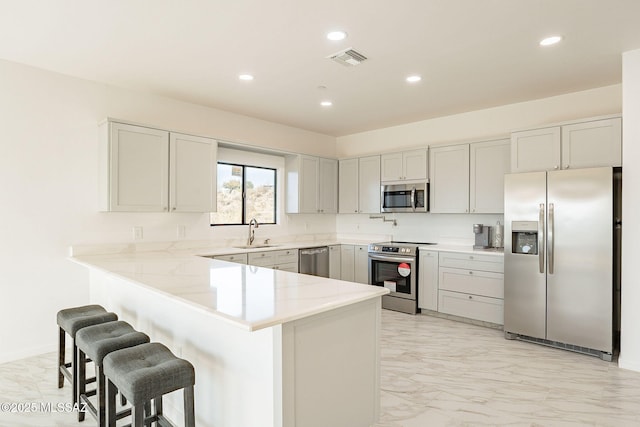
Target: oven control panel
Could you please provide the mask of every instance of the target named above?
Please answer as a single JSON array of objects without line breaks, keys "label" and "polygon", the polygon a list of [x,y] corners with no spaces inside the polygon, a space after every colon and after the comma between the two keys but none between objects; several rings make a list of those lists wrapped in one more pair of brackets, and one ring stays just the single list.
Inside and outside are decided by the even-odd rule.
[{"label": "oven control panel", "polygon": [[386,253],[408,255],[415,255],[415,249],[410,247],[390,246],[373,244],[369,246],[369,252],[382,253]]}]

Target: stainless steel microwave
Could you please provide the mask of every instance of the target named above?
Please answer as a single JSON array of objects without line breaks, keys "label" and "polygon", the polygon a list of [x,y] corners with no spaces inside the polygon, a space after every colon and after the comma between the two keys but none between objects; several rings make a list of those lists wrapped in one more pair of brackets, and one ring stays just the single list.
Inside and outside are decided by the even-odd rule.
[{"label": "stainless steel microwave", "polygon": [[420,182],[385,184],[381,185],[381,212],[429,212],[429,183],[425,181]]}]

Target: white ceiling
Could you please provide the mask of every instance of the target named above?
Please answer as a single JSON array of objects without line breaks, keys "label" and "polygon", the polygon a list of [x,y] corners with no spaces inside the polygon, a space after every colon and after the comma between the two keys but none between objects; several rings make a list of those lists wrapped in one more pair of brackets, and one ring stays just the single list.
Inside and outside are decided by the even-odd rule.
[{"label": "white ceiling", "polygon": [[[621,82],[621,52],[640,48],[640,0],[193,0],[0,0],[0,58],[82,78],[166,96],[336,136],[446,115],[614,84]],[[370,59],[359,66],[346,68],[324,57],[351,46]],[[557,33],[565,38],[561,44],[541,49],[538,40]],[[350,36],[342,42],[329,42],[324,35],[333,29],[344,29]],[[408,85],[404,78],[413,72],[424,76],[419,84]],[[244,72],[256,75],[253,82],[238,81],[237,75]],[[329,108],[318,105],[325,98],[335,103]]]}]

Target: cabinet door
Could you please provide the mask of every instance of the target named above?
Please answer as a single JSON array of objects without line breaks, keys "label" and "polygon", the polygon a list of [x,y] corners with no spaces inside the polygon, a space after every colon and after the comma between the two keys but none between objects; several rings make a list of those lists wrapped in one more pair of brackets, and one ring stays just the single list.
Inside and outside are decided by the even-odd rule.
[{"label": "cabinet door", "polygon": [[339,205],[338,203],[339,213],[358,213],[358,165],[359,159],[355,158],[354,159],[340,160],[339,163]]},{"label": "cabinet door", "polygon": [[475,213],[504,213],[504,174],[510,171],[510,139],[502,140],[474,143],[470,144],[470,212]]},{"label": "cabinet door", "polygon": [[341,245],[341,279],[347,281],[355,281],[355,253],[353,245]]},{"label": "cabinet door", "polygon": [[437,213],[464,213],[469,211],[469,144],[458,145],[432,148],[430,158],[430,212]]},{"label": "cabinet door", "polygon": [[318,182],[319,186],[318,191],[319,207],[320,213],[337,213],[338,203],[338,160],[319,158],[319,178]]},{"label": "cabinet door", "polygon": [[216,179],[216,164],[217,142],[213,139],[180,134],[172,132],[170,136],[169,199],[172,212],[211,212],[215,210]]},{"label": "cabinet door", "polygon": [[355,264],[354,281],[360,283],[367,284],[369,283],[368,262],[368,247],[365,245],[359,245],[355,247]]},{"label": "cabinet door", "polygon": [[269,268],[273,268],[275,264],[275,253],[268,251],[263,252],[253,252],[248,254],[248,258],[247,262],[249,265],[260,266]]},{"label": "cabinet door", "polygon": [[318,213],[318,195],[319,159],[315,157],[304,156],[300,156],[300,180],[299,187],[300,213]]},{"label": "cabinet door", "polygon": [[434,311],[438,310],[438,251],[420,251],[419,266],[419,276],[418,303],[418,307],[422,309],[426,309]]},{"label": "cabinet door", "polygon": [[219,255],[212,257],[215,259],[231,262],[242,264],[247,264],[248,260],[248,257],[246,253],[245,253],[240,254]]},{"label": "cabinet door", "polygon": [[428,176],[428,166],[427,149],[421,149],[417,150],[407,151],[403,153],[403,161],[404,179],[411,180],[425,180]]},{"label": "cabinet door", "polygon": [[384,182],[385,181],[396,181],[404,179],[403,164],[403,156],[401,152],[396,153],[384,154],[380,156],[380,180]]},{"label": "cabinet door", "polygon": [[380,213],[380,156],[370,156],[359,159],[358,197],[359,213]]},{"label": "cabinet door", "polygon": [[622,157],[621,118],[613,118],[615,119],[600,120],[564,126],[562,128],[562,169],[609,166],[621,166]]},{"label": "cabinet door", "polygon": [[522,172],[552,170],[560,168],[561,162],[561,142],[561,138],[560,127],[552,127],[548,128],[538,129],[528,131],[514,132],[511,137],[511,172],[516,173]]},{"label": "cabinet door", "polygon": [[113,211],[144,212],[162,212],[168,210],[169,156],[169,134],[165,131],[149,128],[117,123],[110,123],[110,134],[107,142],[109,149],[108,174],[108,205],[106,210]]},{"label": "cabinet door", "polygon": [[334,279],[341,279],[341,245],[330,245],[329,248],[329,278]]}]

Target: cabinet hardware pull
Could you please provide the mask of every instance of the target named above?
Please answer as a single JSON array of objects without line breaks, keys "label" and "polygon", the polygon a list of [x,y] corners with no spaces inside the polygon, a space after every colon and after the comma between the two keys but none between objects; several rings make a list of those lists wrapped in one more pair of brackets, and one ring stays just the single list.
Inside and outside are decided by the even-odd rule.
[{"label": "cabinet hardware pull", "polygon": [[471,295],[468,296],[469,299],[473,299]]},{"label": "cabinet hardware pull", "polygon": [[469,271],[469,274],[471,275],[474,273],[471,271]]},{"label": "cabinet hardware pull", "polygon": [[565,164],[565,169],[569,169],[570,167],[571,166],[567,164],[566,166]]}]

